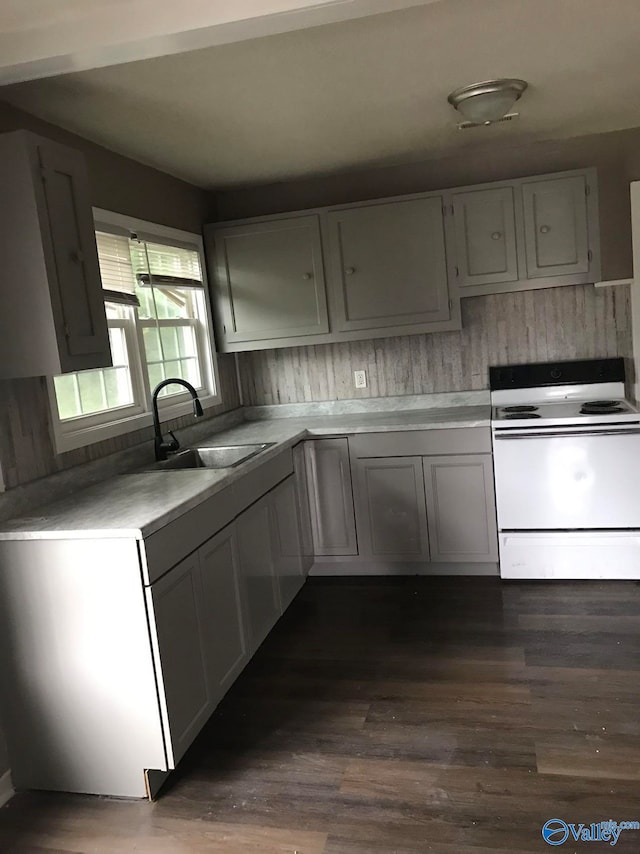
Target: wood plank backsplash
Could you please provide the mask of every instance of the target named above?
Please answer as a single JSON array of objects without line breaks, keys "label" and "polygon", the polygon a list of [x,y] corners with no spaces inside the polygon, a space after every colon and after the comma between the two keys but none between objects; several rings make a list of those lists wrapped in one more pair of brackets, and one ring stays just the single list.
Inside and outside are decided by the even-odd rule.
[{"label": "wood plank backsplash", "polygon": [[[255,405],[483,389],[487,387],[489,365],[580,358],[623,356],[631,366],[632,352],[629,285],[597,289],[590,285],[579,285],[470,298],[462,300],[463,330],[354,342],[239,353],[239,365],[244,405]],[[353,383],[353,370],[367,369],[368,388],[355,390]]]},{"label": "wood plank backsplash", "polygon": [[[462,305],[463,327],[461,331],[242,353],[238,355],[244,404],[254,405],[469,390],[487,388],[488,365],[493,364],[621,355],[632,361],[629,287],[621,286],[599,289],[586,285],[464,299]],[[55,454],[51,431],[47,389],[44,377],[0,382],[0,457],[7,489],[153,439],[151,427],[59,455]],[[233,355],[219,355],[219,369],[223,404],[207,412],[210,417],[240,406]],[[353,385],[353,370],[367,369],[369,388],[356,390]],[[166,425],[176,430],[193,422],[189,414]]]},{"label": "wood plank backsplash", "polygon": [[[0,381],[0,458],[6,488],[11,488],[74,466],[90,461],[153,439],[153,428],[149,427],[59,455],[55,453],[52,435],[47,388],[45,377]],[[239,399],[234,359],[233,355],[220,355],[218,359],[220,383],[223,403],[206,411],[206,416],[211,417],[238,407]],[[194,422],[191,414],[162,424],[165,429],[178,429]]]}]

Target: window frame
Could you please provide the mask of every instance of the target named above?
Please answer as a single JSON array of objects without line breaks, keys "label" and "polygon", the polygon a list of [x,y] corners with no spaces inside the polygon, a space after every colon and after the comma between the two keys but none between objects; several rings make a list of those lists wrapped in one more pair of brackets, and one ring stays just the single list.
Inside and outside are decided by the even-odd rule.
[{"label": "window frame", "polygon": [[[62,421],[59,417],[53,376],[47,377],[47,384],[53,437],[56,453],[62,453],[152,426],[151,391],[146,368],[142,324],[132,313],[131,320],[113,320],[115,326],[125,326],[134,403],[127,406]],[[203,387],[199,394],[203,409],[207,410],[221,403],[218,366],[213,323],[212,307],[206,269],[203,240],[201,235],[93,207],[94,231],[99,231],[102,224],[116,233],[141,233],[144,239],[157,238],[159,242],[193,246],[199,253],[203,284],[202,294],[205,316],[204,320],[187,320],[196,330],[196,343]],[[191,396],[186,392],[158,398],[159,411],[162,421],[168,421],[193,412]]]}]

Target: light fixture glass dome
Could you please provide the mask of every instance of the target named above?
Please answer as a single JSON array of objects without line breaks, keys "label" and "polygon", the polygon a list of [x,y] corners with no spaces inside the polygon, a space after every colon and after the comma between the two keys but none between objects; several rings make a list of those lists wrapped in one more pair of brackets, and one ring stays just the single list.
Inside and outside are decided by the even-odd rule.
[{"label": "light fixture glass dome", "polygon": [[491,123],[504,117],[513,107],[527,87],[526,81],[517,79],[497,79],[467,86],[456,90],[448,96],[448,100],[461,114],[465,120],[475,123]]}]

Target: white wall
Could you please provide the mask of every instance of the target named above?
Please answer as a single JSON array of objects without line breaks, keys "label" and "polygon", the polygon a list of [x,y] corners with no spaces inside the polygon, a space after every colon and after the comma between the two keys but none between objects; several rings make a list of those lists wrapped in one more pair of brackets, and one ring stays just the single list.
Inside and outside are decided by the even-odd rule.
[{"label": "white wall", "polygon": [[634,280],[631,286],[631,315],[635,377],[634,394],[636,401],[640,401],[640,181],[630,183],[632,218],[633,257]]}]

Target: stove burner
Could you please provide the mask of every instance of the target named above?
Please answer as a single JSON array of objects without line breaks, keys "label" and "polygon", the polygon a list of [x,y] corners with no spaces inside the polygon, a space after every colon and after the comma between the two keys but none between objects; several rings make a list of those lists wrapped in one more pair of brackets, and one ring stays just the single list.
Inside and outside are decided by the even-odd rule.
[{"label": "stove burner", "polygon": [[511,405],[509,406],[503,407],[503,412],[512,413],[521,413],[532,412],[537,411],[538,407],[531,405]]},{"label": "stove burner", "polygon": [[510,412],[503,416],[506,419],[512,420],[515,419],[536,419],[541,417],[540,415],[529,411],[523,412]]},{"label": "stove burner", "polygon": [[580,410],[581,414],[593,414],[595,415],[620,413],[625,411],[618,401],[595,401],[584,403]]}]

